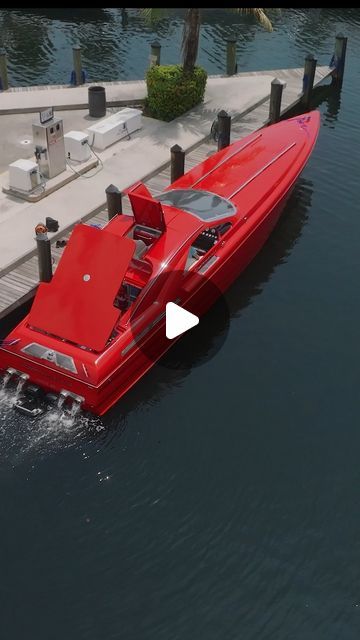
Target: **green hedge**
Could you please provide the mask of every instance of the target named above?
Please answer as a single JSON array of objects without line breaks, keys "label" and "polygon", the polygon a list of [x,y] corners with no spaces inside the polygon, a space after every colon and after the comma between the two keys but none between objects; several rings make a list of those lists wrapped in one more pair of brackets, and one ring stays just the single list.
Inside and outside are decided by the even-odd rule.
[{"label": "green hedge", "polygon": [[155,65],[148,69],[146,77],[148,96],[146,103],[149,115],[162,120],[169,121],[181,115],[196,105],[203,101],[207,77],[206,71],[200,67],[196,67],[192,73],[184,72],[182,65],[169,65],[167,66]]}]

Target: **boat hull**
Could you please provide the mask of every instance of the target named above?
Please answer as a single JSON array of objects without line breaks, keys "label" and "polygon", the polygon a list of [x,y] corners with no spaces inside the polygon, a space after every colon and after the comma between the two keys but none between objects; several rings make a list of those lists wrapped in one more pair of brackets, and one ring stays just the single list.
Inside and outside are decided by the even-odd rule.
[{"label": "boat hull", "polygon": [[[195,292],[186,299],[182,300],[183,306],[200,317],[210,309],[222,293],[224,293],[241,274],[263,247],[277,223],[291,194],[294,185],[292,185],[282,200],[261,221],[244,243],[234,247],[233,251],[222,260],[217,270],[208,277],[203,279],[201,289],[197,286]],[[99,415],[103,415],[156,363],[174,344],[174,340],[170,341],[165,337],[165,316],[153,332],[142,342],[134,348],[134,352],[119,366],[117,370],[99,389],[99,404],[87,407],[93,412]]]},{"label": "boat hull", "polygon": [[[25,373],[31,383],[38,385],[47,392],[64,393],[81,398],[82,408],[103,416],[175,343],[166,338],[165,306],[168,301],[176,302],[185,309],[201,317],[240,275],[263,247],[277,223],[289,197],[314,147],[319,129],[319,113],[313,112],[254,133],[207,159],[170,186],[169,190],[192,190],[191,197],[199,190],[215,199],[225,197],[234,213],[226,213],[228,231],[218,235],[214,244],[203,253],[203,257],[192,263],[193,269],[187,267],[189,251],[201,234],[209,232],[214,223],[183,210],[166,208],[160,225],[153,221],[157,210],[163,215],[159,200],[151,199],[143,188],[137,197],[138,203],[146,203],[146,215],[151,217],[160,238],[154,245],[152,266],[158,265],[139,298],[140,304],[135,303],[125,318],[115,308],[114,298],[118,285],[112,281],[113,273],[126,272],[128,259],[124,255],[125,247],[131,255],[133,250],[128,234],[132,223],[128,216],[118,216],[110,222],[110,234],[105,230],[75,229],[66,251],[51,283],[43,285],[30,314],[10,335],[19,345],[0,348],[0,369],[13,368],[18,374]],[[52,359],[54,354],[73,360],[75,373],[71,374],[42,356],[28,357],[23,349],[33,342],[38,343]],[[66,283],[75,277],[73,301],[62,308],[59,292],[67,295]],[[120,324],[113,337],[109,338],[118,314]],[[55,320],[52,312],[57,304],[59,309]],[[184,277],[176,277],[179,270]],[[93,286],[91,297],[87,295]],[[81,309],[88,313],[81,315]]]},{"label": "boat hull", "polygon": [[[45,391],[57,393],[63,388],[71,388],[72,392],[84,398],[83,408],[97,415],[103,415],[126,394],[171,347],[175,343],[165,337],[165,314],[162,312],[162,319],[157,323],[152,331],[141,340],[134,339],[134,347],[99,385],[93,386],[68,376],[68,379],[48,366],[29,361],[25,356],[6,351],[6,365],[20,371],[26,371],[31,379]],[[264,217],[243,242],[239,243],[235,239],[218,262],[218,267],[201,280],[201,287],[198,280],[194,285],[194,290],[189,292],[187,297],[182,300],[183,306],[200,317],[208,311],[222,293],[236,280],[265,244],[279,219],[294,185],[292,185],[281,201]],[[118,353],[113,354],[114,365],[118,357]],[[155,317],[146,320],[153,321]],[[4,354],[0,358],[4,359]]]}]

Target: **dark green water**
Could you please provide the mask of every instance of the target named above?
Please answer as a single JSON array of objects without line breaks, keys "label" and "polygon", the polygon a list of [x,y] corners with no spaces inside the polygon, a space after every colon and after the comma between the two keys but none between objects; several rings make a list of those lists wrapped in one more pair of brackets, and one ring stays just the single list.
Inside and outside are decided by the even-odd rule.
[{"label": "dark green water", "polygon": [[[179,371],[160,363],[103,420],[79,421],[67,429],[57,423],[31,425],[2,407],[0,414],[1,579],[0,618],[3,639],[70,640],[216,640],[220,638],[252,640],[358,640],[360,627],[359,402],[359,331],[360,309],[357,281],[360,269],[359,236],[360,97],[359,78],[360,15],[358,11],[292,11],[276,20],[275,33],[271,36],[240,20],[236,29],[245,36],[239,60],[249,68],[297,65],[308,51],[315,51],[322,63],[330,59],[334,34],[341,29],[349,38],[346,74],[341,94],[326,92],[317,99],[323,122],[318,143],[282,219],[263,251],[226,295],[231,317],[228,338],[212,359],[208,357],[226,329],[215,308],[202,322],[204,338],[201,345],[194,343],[191,332],[181,341]],[[114,9],[103,22],[40,21],[58,49],[70,42],[76,30],[87,35],[100,26],[108,34],[112,20],[118,25],[119,43],[107,36],[111,60],[124,59],[121,51],[147,50],[152,33],[140,28],[134,17],[129,20],[125,41]],[[212,72],[220,69],[220,37],[231,25],[225,14],[204,25],[201,59]],[[169,60],[179,35],[179,19],[167,20],[159,29]],[[19,58],[27,19],[23,14],[17,46]],[[50,81],[50,69],[45,67],[31,81]],[[101,77],[100,54],[93,57],[94,76]],[[55,64],[53,82],[65,79]],[[140,65],[128,77],[142,75]]]},{"label": "dark green water", "polygon": [[[156,39],[162,44],[161,61],[165,64],[177,63],[180,59],[181,40],[184,10],[170,10],[153,26],[142,18],[137,9],[127,9],[124,17],[121,9],[30,9],[4,10],[0,11],[0,39],[8,52],[9,80],[11,85],[69,83],[72,66],[72,45],[81,43],[84,67],[90,81],[143,78],[149,63],[150,43]],[[211,73],[221,73],[225,71],[226,55],[226,37],[236,34],[239,71],[302,66],[304,57],[309,51],[316,53],[320,64],[327,64],[333,52],[333,38],[337,30],[356,29],[358,11],[348,10],[294,10],[271,11],[270,15],[275,27],[275,33],[269,33],[259,26],[253,18],[218,9],[205,9],[203,13],[199,57],[199,62]]]}]

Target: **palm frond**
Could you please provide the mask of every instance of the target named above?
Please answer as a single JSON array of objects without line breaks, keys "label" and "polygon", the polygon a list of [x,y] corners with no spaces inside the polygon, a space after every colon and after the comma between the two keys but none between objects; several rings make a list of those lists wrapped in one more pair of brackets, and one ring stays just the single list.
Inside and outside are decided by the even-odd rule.
[{"label": "palm frond", "polygon": [[146,22],[150,24],[158,22],[161,18],[163,18],[166,13],[166,9],[160,8],[141,8],[140,11],[142,16]]},{"label": "palm frond", "polygon": [[248,14],[249,15],[253,15],[262,26],[269,31],[273,31],[273,27],[271,22],[264,9],[262,8],[237,8],[233,10],[238,13]]}]

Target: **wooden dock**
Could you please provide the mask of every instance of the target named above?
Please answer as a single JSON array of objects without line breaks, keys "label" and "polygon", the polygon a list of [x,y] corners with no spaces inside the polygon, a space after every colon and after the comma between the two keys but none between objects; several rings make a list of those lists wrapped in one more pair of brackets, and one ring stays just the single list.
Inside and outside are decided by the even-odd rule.
[{"label": "wooden dock", "polygon": [[[38,268],[37,255],[32,255],[0,278],[0,320],[7,317],[34,297],[38,283]],[[281,108],[281,116],[292,108],[300,101],[302,96],[303,69],[287,69],[265,72],[286,83],[286,89],[284,93]],[[232,140],[243,137],[267,124],[269,117],[269,99],[232,122],[231,134]],[[198,146],[186,155],[185,171],[191,169],[217,150],[216,142],[208,138],[198,144]],[[170,167],[168,166],[149,179],[144,181],[155,196],[163,191],[170,181]],[[318,85],[326,78],[332,74],[333,70],[326,66],[316,68],[314,87]],[[98,215],[81,218],[92,224],[104,225],[107,220],[107,212],[104,204],[104,209]],[[53,265],[54,271],[64,249],[55,247],[55,242],[52,247]],[[124,203],[124,213],[131,215],[130,206],[125,198]],[[69,235],[70,231],[62,237],[66,239]],[[259,74],[264,72],[253,72]]]}]

